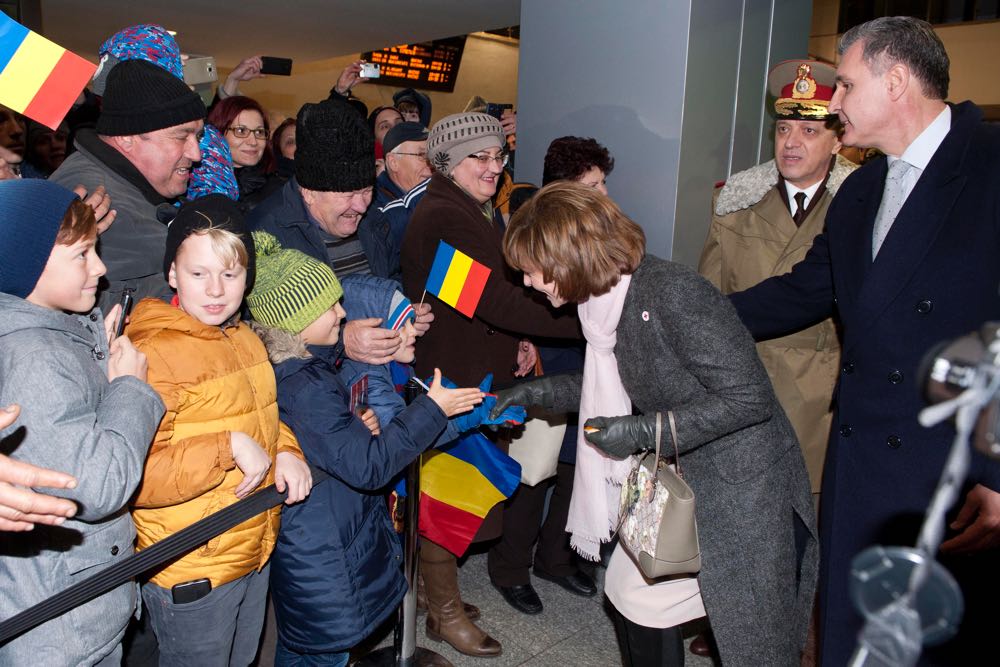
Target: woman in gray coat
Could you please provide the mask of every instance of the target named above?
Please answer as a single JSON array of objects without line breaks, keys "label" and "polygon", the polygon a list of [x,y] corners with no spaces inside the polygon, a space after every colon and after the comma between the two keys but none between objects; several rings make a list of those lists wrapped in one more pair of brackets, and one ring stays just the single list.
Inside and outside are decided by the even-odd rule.
[{"label": "woman in gray coat", "polygon": [[[524,284],[546,294],[554,306],[575,302],[588,344],[583,376],[544,377],[501,393],[496,409],[508,404],[541,405],[556,412],[580,408],[581,422],[597,431],[580,434],[576,482],[568,526],[574,548],[595,559],[601,542],[610,540],[619,520],[615,489],[631,468],[628,455],[655,447],[654,429],[656,413],[674,412],[682,469],[695,494],[703,567],[696,577],[652,581],[645,579],[620,545],[609,563],[605,591],[614,608],[613,616],[626,666],[683,665],[681,624],[706,613],[712,624],[723,665],[797,665],[806,635],[815,588],[818,552],[809,482],[795,434],[777,401],[750,337],[725,297],[691,269],[645,254],[645,235],[610,199],[588,187],[562,182],[543,187],[510,221],[503,243],[507,262],[524,271]],[[662,449],[671,452],[675,446],[666,428]]]}]

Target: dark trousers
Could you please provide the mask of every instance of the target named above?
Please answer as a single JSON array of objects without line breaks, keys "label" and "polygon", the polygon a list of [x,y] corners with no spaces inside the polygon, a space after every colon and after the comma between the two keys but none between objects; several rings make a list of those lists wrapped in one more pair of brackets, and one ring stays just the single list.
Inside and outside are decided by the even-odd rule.
[{"label": "dark trousers", "polygon": [[648,627],[636,624],[626,618],[609,603],[607,606],[615,626],[623,667],[683,667],[685,661],[683,639],[680,626],[662,629]]},{"label": "dark trousers", "polygon": [[[554,576],[568,576],[577,572],[576,556],[569,547],[569,534],[565,531],[573,485],[575,466],[559,462],[555,478],[538,484],[533,487],[522,484],[507,502],[503,514],[503,533],[501,539],[488,553],[488,568],[490,577],[494,584],[505,587],[529,584],[534,544],[538,543],[534,559],[535,569]],[[549,512],[543,524],[542,519],[547,491],[554,484],[554,489],[549,504]]]}]

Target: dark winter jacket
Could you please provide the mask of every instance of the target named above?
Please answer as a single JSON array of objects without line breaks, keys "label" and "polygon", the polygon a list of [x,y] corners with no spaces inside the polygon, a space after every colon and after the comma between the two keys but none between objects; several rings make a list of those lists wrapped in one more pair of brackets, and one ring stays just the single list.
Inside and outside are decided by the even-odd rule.
[{"label": "dark winter jacket", "polygon": [[294,651],[306,653],[345,651],[372,633],[395,609],[406,590],[400,544],[393,530],[381,489],[438,437],[448,419],[432,400],[422,395],[389,423],[382,425],[382,435],[374,436],[349,410],[349,392],[334,366],[335,347],[304,346],[298,338],[277,330],[257,328],[275,366],[281,420],[293,430],[308,461],[332,476],[315,488],[305,502],[284,508],[278,541],[271,562],[271,594],[281,641]]},{"label": "dark winter jacket", "polygon": [[[311,221],[297,183],[294,177],[253,210],[247,218],[250,229],[267,231],[277,237],[283,247],[296,249],[324,263],[330,262],[320,228]],[[391,257],[398,256],[398,249],[394,249],[387,222],[375,225],[366,217],[358,227],[358,235],[372,274],[384,278],[400,280],[398,265],[393,270]]]}]

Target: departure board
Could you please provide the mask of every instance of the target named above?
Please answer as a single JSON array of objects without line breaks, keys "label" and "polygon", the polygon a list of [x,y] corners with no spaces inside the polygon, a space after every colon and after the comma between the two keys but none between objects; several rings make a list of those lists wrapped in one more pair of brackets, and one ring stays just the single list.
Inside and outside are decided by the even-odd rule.
[{"label": "departure board", "polygon": [[376,82],[385,85],[416,88],[442,92],[453,92],[456,82],[466,37],[460,36],[414,44],[405,44],[362,54],[362,58],[368,62],[377,63],[380,67],[380,77]]}]

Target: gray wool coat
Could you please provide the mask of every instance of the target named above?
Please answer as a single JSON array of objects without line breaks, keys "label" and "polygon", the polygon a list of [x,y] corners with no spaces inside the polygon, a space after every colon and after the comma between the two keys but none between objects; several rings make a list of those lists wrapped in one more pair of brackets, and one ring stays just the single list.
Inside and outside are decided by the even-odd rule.
[{"label": "gray wool coat", "polygon": [[[694,491],[703,565],[699,577],[704,602],[724,665],[784,666],[798,665],[812,609],[818,568],[819,553],[809,479],[794,432],[776,398],[751,338],[726,298],[692,269],[647,255],[632,277],[617,330],[616,357],[622,381],[637,414],[674,411],[683,473]],[[562,395],[558,409],[577,408],[579,392]],[[794,523],[799,522],[801,562],[797,555]],[[669,432],[665,428],[663,450],[673,450]]]},{"label": "gray wool coat", "polygon": [[[97,309],[86,315],[69,315],[0,293],[0,405],[21,404],[19,421],[2,432],[4,453],[23,461],[72,474],[79,481],[75,489],[41,491],[73,500],[79,505],[76,516],[57,527],[39,525],[27,533],[0,533],[0,618],[6,619],[133,554],[135,528],[126,504],[141,481],[147,451],[164,411],[163,403],[151,387],[131,375],[107,381],[108,348],[101,311]],[[136,607],[137,585],[130,581],[0,646],[0,665],[86,665],[100,661],[116,648]]]}]

